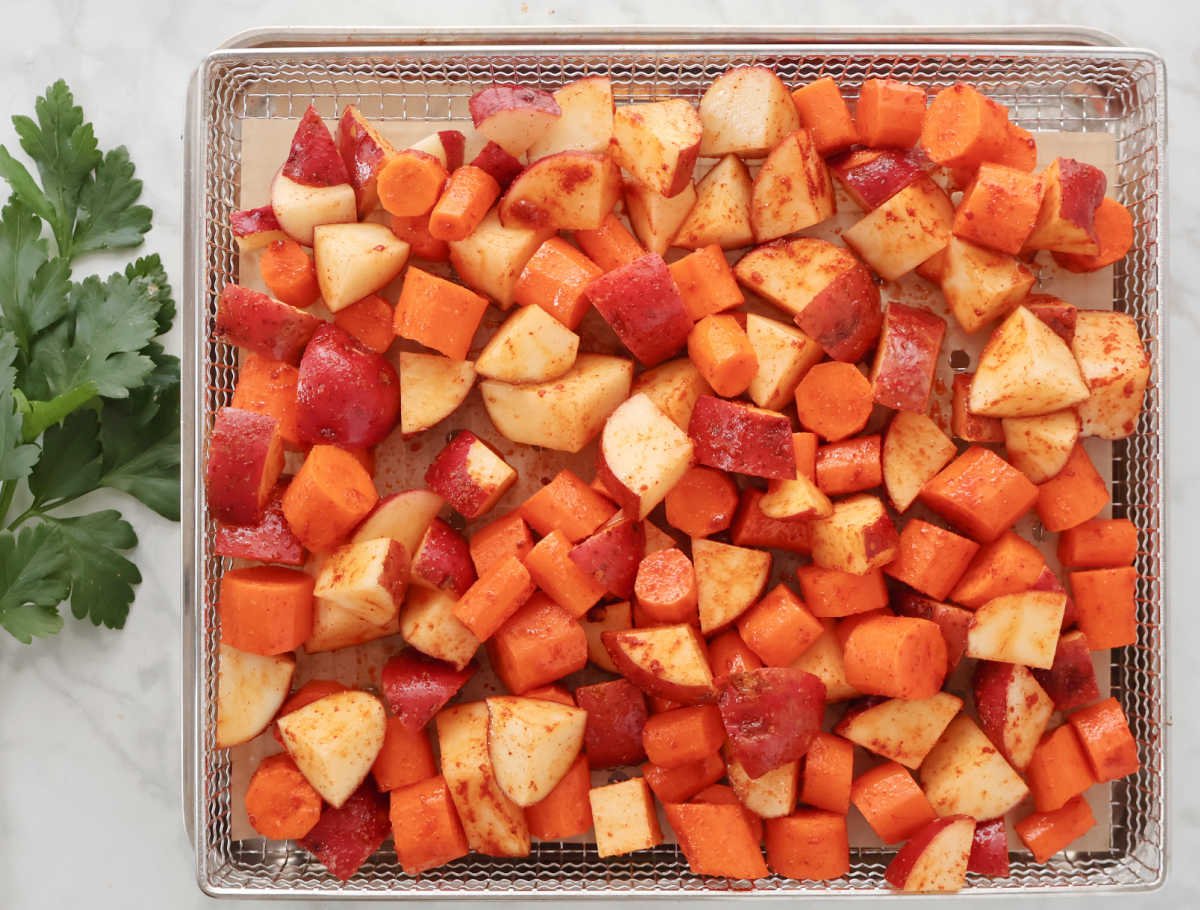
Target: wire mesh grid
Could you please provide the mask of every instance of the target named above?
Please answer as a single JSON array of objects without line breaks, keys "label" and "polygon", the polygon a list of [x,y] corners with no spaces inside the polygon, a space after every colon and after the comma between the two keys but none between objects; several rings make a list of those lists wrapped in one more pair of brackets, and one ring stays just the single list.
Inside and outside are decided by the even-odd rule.
[{"label": "wire mesh grid", "polygon": [[[1137,644],[1112,652],[1112,691],[1124,707],[1139,747],[1142,769],[1112,787],[1112,837],[1109,851],[1060,854],[1043,866],[1015,854],[1009,879],[969,878],[975,892],[1155,887],[1165,875],[1165,726],[1162,417],[1161,249],[1163,74],[1159,60],[1142,52],[1088,49],[829,48],[777,45],[725,49],[665,45],[653,48],[540,48],[500,49],[410,48],[226,52],[213,55],[198,75],[193,141],[193,273],[189,346],[196,368],[192,456],[203,451],[213,412],[229,402],[236,374],[234,350],[212,339],[217,296],[222,285],[238,278],[237,255],[227,223],[238,204],[241,125],[247,119],[298,117],[311,102],[325,117],[335,117],[350,102],[374,119],[466,120],[468,96],[491,82],[516,82],[552,88],[588,74],[610,75],[618,102],[683,96],[696,102],[710,81],[732,65],[765,64],[794,86],[829,74],[852,96],[866,78],[890,76],[936,88],[966,80],[1009,107],[1014,119],[1029,130],[1107,131],[1116,139],[1117,181],[1110,191],[1130,208],[1135,221],[1135,247],[1116,269],[1114,307],[1134,316],[1152,357],[1152,372],[1138,433],[1113,448],[1113,509],[1140,527]],[[192,580],[191,678],[192,745],[191,813],[199,882],[209,893],[372,896],[547,896],[713,894],[877,894],[886,889],[883,876],[891,851],[854,850],[851,874],[837,881],[816,883],[773,877],[750,884],[692,875],[676,846],[665,846],[628,857],[600,860],[592,845],[535,842],[530,857],[514,861],[471,855],[418,878],[406,877],[386,844],[349,883],[339,883],[305,852],[287,843],[231,839],[229,754],[215,748],[216,653],[215,602],[223,562],[213,554],[213,529],[203,510],[199,474],[196,480],[191,502],[194,551],[184,559]]]}]

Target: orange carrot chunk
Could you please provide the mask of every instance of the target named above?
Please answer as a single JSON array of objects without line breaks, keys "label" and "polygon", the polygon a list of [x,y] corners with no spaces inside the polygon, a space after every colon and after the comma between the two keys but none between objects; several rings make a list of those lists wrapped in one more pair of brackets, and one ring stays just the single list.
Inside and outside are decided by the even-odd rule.
[{"label": "orange carrot chunk", "polygon": [[1006,147],[1008,136],[1007,109],[982,95],[976,88],[964,83],[958,83],[937,93],[926,112],[921,135],[921,144],[933,161],[959,171],[972,170],[986,161],[996,161]]},{"label": "orange carrot chunk", "polygon": [[446,241],[456,241],[464,239],[474,231],[500,194],[500,187],[494,177],[486,171],[472,165],[465,165],[452,172],[440,197],[430,213],[429,222],[429,234],[436,239]]},{"label": "orange carrot chunk", "polygon": [[1075,712],[1067,718],[1078,735],[1096,778],[1101,782],[1115,780],[1134,773],[1140,768],[1136,742],[1130,730],[1123,709],[1114,697],[1109,698]]},{"label": "orange carrot chunk", "polygon": [[514,555],[490,568],[488,573],[480,577],[457,602],[453,609],[454,616],[480,641],[487,641],[501,626],[533,594],[534,584],[526,568]]},{"label": "orange carrot chunk", "polygon": [[263,280],[274,297],[292,306],[302,309],[309,307],[321,296],[312,257],[293,239],[275,240],[262,252],[259,264]]},{"label": "orange carrot chunk", "polygon": [[518,511],[513,511],[495,520],[476,531],[469,541],[470,554],[478,576],[482,575],[491,567],[509,556],[515,556],[522,561],[534,545],[528,526]]},{"label": "orange carrot chunk", "polygon": [[738,501],[737,487],[732,478],[724,472],[714,468],[702,466],[691,467],[667,494],[665,500],[666,516],[669,524],[690,537],[703,538],[730,528]]},{"label": "orange carrot chunk", "polygon": [[408,267],[396,309],[394,329],[397,335],[419,343],[455,360],[465,360],[475,333],[488,306],[488,300],[466,288],[415,267]]},{"label": "orange carrot chunk", "polygon": [[658,800],[664,804],[683,802],[691,798],[723,777],[725,773],[725,765],[719,753],[714,753],[696,762],[671,768],[667,768],[648,762],[642,765],[642,775]]},{"label": "orange carrot chunk", "polygon": [[991,542],[1007,530],[1039,500],[1039,490],[1025,476],[989,449],[973,446],[964,452],[924,486],[918,497],[924,504],[981,543]]},{"label": "orange carrot chunk", "polygon": [[815,479],[820,490],[829,496],[843,495],[875,488],[882,484],[882,439],[879,434],[846,439],[818,447],[815,453]]},{"label": "orange carrot chunk", "polygon": [[440,866],[466,855],[469,849],[468,843],[444,777],[437,776],[390,792],[390,815],[397,857],[406,875],[418,875],[426,870]]},{"label": "orange carrot chunk", "polygon": [[236,649],[262,655],[277,655],[293,651],[307,639],[312,629],[314,577],[298,570],[275,566],[255,566],[227,571],[221,579],[218,606],[223,641]]},{"label": "orange carrot chunk", "polygon": [[952,229],[955,235],[983,246],[1012,255],[1019,253],[1035,224],[1041,203],[1042,190],[1040,178],[1015,168],[986,163],[981,165],[974,179],[964,192],[962,200],[956,211]]},{"label": "orange carrot chunk", "polygon": [[688,337],[688,355],[701,374],[718,395],[729,398],[738,396],[747,389],[758,371],[758,362],[745,331],[733,315],[708,315],[696,323]]},{"label": "orange carrot chunk", "polygon": [[582,627],[571,613],[541,592],[536,592],[499,628],[487,643],[488,656],[498,676],[508,690],[516,694],[523,694],[585,668],[588,656],[587,637]]},{"label": "orange carrot chunk", "polygon": [[858,575],[812,565],[804,565],[797,570],[797,578],[800,584],[804,600],[813,615],[822,618],[836,618],[875,610],[888,606],[888,594],[882,572],[877,569]]},{"label": "orange carrot chunk", "polygon": [[941,689],[948,669],[945,641],[938,626],[931,621],[917,618],[880,615],[859,624],[845,641],[844,662],[847,682],[863,693],[906,699],[930,698]]},{"label": "orange carrot chunk", "polygon": [[1126,518],[1116,519],[1094,519],[1063,532],[1060,536],[1057,551],[1060,562],[1067,568],[1084,569],[1113,568],[1131,565],[1136,557],[1138,545],[1138,532],[1136,526]]},{"label": "orange carrot chunk", "polygon": [[520,507],[520,514],[535,532],[544,536],[558,529],[572,543],[580,542],[594,533],[618,511],[612,501],[592,488],[569,469],[563,469],[547,484],[527,499]]},{"label": "orange carrot chunk", "polygon": [[772,871],[787,878],[820,881],[840,878],[850,871],[849,843],[845,816],[821,810],[800,810],[788,816],[768,819],[766,823],[766,844],[767,860]]},{"label": "orange carrot chunk", "polygon": [[870,381],[852,364],[834,361],[818,364],[808,371],[798,385],[795,394],[798,417],[805,428],[832,442],[854,435],[864,427],[874,407],[873,391]]},{"label": "orange carrot chunk", "polygon": [[920,138],[926,110],[926,95],[923,87],[888,78],[865,80],[861,87],[855,115],[860,141],[871,148],[899,147],[908,148],[916,144]]},{"label": "orange carrot chunk", "polygon": [[380,171],[377,180],[377,189],[381,205],[388,213],[398,216],[419,216],[430,213],[441,195],[447,179],[446,169],[435,156],[415,149],[406,149],[396,153]]},{"label": "orange carrot chunk", "polygon": [[739,307],[744,303],[744,296],[720,246],[715,243],[695,251],[669,265],[669,271],[678,288],[688,315],[697,322],[707,316]]},{"label": "orange carrot chunk", "polygon": [[514,301],[522,306],[537,305],[573,331],[578,328],[591,305],[583,289],[594,279],[605,271],[581,252],[559,237],[552,237],[543,242],[524,267],[514,287]]},{"label": "orange carrot chunk", "polygon": [[858,141],[858,132],[853,118],[836,82],[830,77],[824,77],[793,91],[792,97],[803,126],[811,132],[813,140],[819,154],[826,156],[850,147]]},{"label": "orange carrot chunk", "polygon": [[927,798],[908,770],[897,762],[889,761],[868,770],[853,781],[850,798],[880,839],[889,844],[905,840],[937,816]]},{"label": "orange carrot chunk", "polygon": [[371,351],[382,354],[390,347],[395,337],[393,325],[394,321],[394,308],[377,294],[371,294],[338,311],[334,316],[334,323],[354,337]]},{"label": "orange carrot chunk", "polygon": [[1035,749],[1025,773],[1038,812],[1058,810],[1071,799],[1081,794],[1097,781],[1074,727],[1068,723],[1045,735]]},{"label": "orange carrot chunk", "polygon": [[919,592],[939,601],[944,600],[964,573],[980,546],[969,539],[919,519],[913,519],[908,522],[901,532],[895,560],[883,568],[885,573]]},{"label": "orange carrot chunk", "polygon": [[740,806],[706,803],[682,803],[664,805],[667,819],[676,833],[681,848],[692,872],[698,875],[709,875],[748,880],[766,877],[768,872],[760,847]]},{"label": "orange carrot chunk", "polygon": [[605,592],[604,587],[589,574],[580,569],[569,556],[572,545],[563,533],[556,529],[541,539],[525,557],[525,565],[535,584],[556,602],[577,618],[581,617],[599,601]]},{"label": "orange carrot chunk", "polygon": [[428,734],[424,728],[413,730],[398,717],[388,717],[383,745],[372,767],[371,772],[380,791],[390,791],[437,776],[437,768]]},{"label": "orange carrot chunk", "polygon": [[299,372],[295,366],[249,351],[242,359],[231,403],[232,407],[273,417],[277,420],[279,436],[286,447],[295,449],[301,446],[297,421],[298,409],[296,394]]},{"label": "orange carrot chunk", "polygon": [[541,800],[525,809],[525,817],[531,836],[543,840],[558,840],[585,834],[593,828],[588,795],[591,785],[590,771],[586,755],[580,754],[557,785]]},{"label": "orange carrot chunk", "polygon": [[1069,572],[1069,576],[1079,628],[1086,636],[1091,650],[1100,650],[1134,644],[1137,640],[1136,589],[1138,574],[1132,566]]},{"label": "orange carrot chunk", "polygon": [[634,592],[638,607],[652,621],[662,623],[697,622],[697,589],[694,568],[688,557],[679,550],[673,547],[645,556],[639,564],[635,582]]},{"label": "orange carrot chunk", "polygon": [[788,587],[781,583],[737,619],[737,628],[747,646],[769,666],[789,666],[820,637],[824,629],[820,622]]},{"label": "orange carrot chunk", "polygon": [[726,739],[726,735],[719,710],[714,705],[701,705],[672,709],[650,717],[643,728],[643,744],[648,759],[653,763],[663,767],[674,767],[698,761],[720,750]]},{"label": "orange carrot chunk", "polygon": [[833,734],[821,732],[816,734],[805,757],[799,801],[815,807],[844,815],[849,811],[853,776],[854,748],[852,743]]},{"label": "orange carrot chunk", "polygon": [[300,771],[288,754],[276,754],[264,758],[251,777],[245,796],[245,807],[251,826],[264,837],[275,840],[301,839],[308,834],[320,818],[322,807],[322,798]]},{"label": "orange carrot chunk", "polygon": [[1055,476],[1038,487],[1037,511],[1044,527],[1050,532],[1061,532],[1077,526],[1095,517],[1111,499],[1106,483],[1095,468],[1082,445],[1077,443],[1063,469]]},{"label": "orange carrot chunk", "polygon": [[1014,829],[1026,847],[1030,849],[1036,862],[1043,863],[1081,837],[1097,823],[1089,805],[1081,796],[1077,796],[1059,809],[1048,812],[1035,812],[1016,824]]},{"label": "orange carrot chunk", "polygon": [[312,447],[301,468],[287,488],[282,500],[283,511],[288,524],[307,549],[314,552],[327,552],[337,547],[356,525],[371,511],[378,499],[371,475],[354,454],[335,446],[317,445]]},{"label": "orange carrot chunk", "polygon": [[574,232],[574,239],[589,259],[606,272],[622,267],[646,255],[646,251],[620,219],[610,212],[605,218],[599,228],[588,230],[578,230]]}]

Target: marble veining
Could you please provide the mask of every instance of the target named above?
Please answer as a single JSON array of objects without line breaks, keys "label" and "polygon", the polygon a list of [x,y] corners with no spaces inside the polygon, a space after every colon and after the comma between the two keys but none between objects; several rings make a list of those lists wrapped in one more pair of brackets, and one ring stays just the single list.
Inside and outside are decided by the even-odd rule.
[{"label": "marble veining", "polygon": [[[1170,271],[1167,280],[1171,364],[1169,544],[1175,612],[1170,621],[1172,661],[1177,670],[1200,645],[1200,628],[1181,594],[1200,588],[1200,565],[1189,552],[1200,540],[1193,515],[1200,509],[1200,462],[1184,456],[1200,445],[1195,408],[1185,398],[1200,379],[1200,304],[1190,290],[1200,283],[1200,172],[1188,160],[1200,140],[1200,53],[1195,42],[1200,12],[1169,0],[1021,0],[985,6],[938,0],[895,5],[853,0],[819,6],[782,2],[745,3],[728,0],[662,0],[652,5],[623,0],[589,4],[537,0],[407,6],[388,0],[339,4],[309,0],[157,0],[8,0],[0,5],[0,142],[16,142],[6,114],[30,110],[34,96],[61,75],[96,123],[101,145],[128,145],[156,216],[146,249],[159,252],[177,283],[181,275],[184,100],[190,73],[205,53],[241,29],[275,24],[478,25],[689,24],[978,24],[1076,23],[1109,31],[1129,44],[1157,49],[1167,59],[1170,110]],[[144,578],[126,630],[118,635],[72,621],[58,638],[27,648],[0,638],[0,908],[191,908],[211,905],[193,883],[190,848],[184,831],[180,790],[179,540],[177,527],[139,509],[135,523],[141,543],[137,558]],[[1192,859],[1200,848],[1200,798],[1185,778],[1200,762],[1196,724],[1179,711],[1172,746],[1171,873],[1163,892],[1120,899],[1124,907],[1200,906],[1200,873]],[[116,497],[94,496],[87,509],[116,505]],[[1021,901],[1026,908],[1048,905],[1047,899]],[[168,345],[178,353],[178,332]],[[287,906],[255,902],[240,906]]]}]

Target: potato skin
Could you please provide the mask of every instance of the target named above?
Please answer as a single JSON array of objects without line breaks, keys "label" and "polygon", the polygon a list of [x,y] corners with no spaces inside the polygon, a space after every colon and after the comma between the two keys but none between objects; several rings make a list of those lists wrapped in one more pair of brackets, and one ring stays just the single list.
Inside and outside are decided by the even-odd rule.
[{"label": "potato skin", "polygon": [[381,356],[366,349],[345,331],[331,324],[324,324],[313,335],[301,359],[297,392],[299,433],[302,441],[309,444],[332,444],[352,448],[368,448],[381,442],[397,423],[400,407],[399,379],[392,365]]}]

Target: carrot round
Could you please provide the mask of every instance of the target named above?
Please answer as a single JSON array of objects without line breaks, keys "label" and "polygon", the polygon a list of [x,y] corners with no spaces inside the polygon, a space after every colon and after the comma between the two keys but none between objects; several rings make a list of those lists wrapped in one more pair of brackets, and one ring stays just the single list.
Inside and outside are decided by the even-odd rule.
[{"label": "carrot round", "polygon": [[1099,243],[1099,251],[1093,255],[1053,253],[1056,263],[1072,272],[1091,272],[1112,264],[1123,258],[1132,246],[1134,237],[1133,217],[1127,208],[1115,200],[1105,197],[1095,211],[1094,223]]},{"label": "carrot round", "polygon": [[714,705],[702,705],[676,708],[650,716],[643,729],[643,743],[648,759],[653,763],[663,767],[674,767],[701,760],[719,751],[727,738],[719,710]]},{"label": "carrot round", "polygon": [[378,174],[377,189],[382,207],[393,216],[418,216],[428,214],[439,199],[447,179],[446,170],[439,160],[430,154],[413,149],[406,149],[395,154]]},{"label": "carrot round", "polygon": [[926,112],[921,135],[921,144],[934,162],[956,169],[973,169],[985,161],[995,161],[1005,148],[1009,137],[1007,111],[973,87],[964,83],[958,83],[937,93]]},{"label": "carrot round", "polygon": [[255,566],[227,571],[221,579],[218,607],[222,628],[222,641],[240,650],[263,655],[275,655],[293,651],[307,639],[312,629],[314,580],[312,576],[300,571],[277,566]]},{"label": "carrot round", "polygon": [[443,192],[430,213],[429,222],[429,231],[432,237],[445,241],[462,240],[471,234],[482,220],[500,194],[500,186],[491,174],[481,168],[466,164],[451,174]]},{"label": "carrot round", "polygon": [[370,350],[376,353],[384,353],[391,345],[395,338],[393,325],[394,313],[392,306],[378,294],[371,294],[340,310],[334,316],[334,323],[351,335]]},{"label": "carrot round", "polygon": [[665,497],[666,518],[669,524],[690,537],[701,538],[718,533],[730,527],[738,504],[737,486],[726,473],[711,467],[696,466],[689,469]]},{"label": "carrot round", "polygon": [[873,392],[870,381],[852,364],[835,361],[829,361],[815,365],[798,384],[795,394],[798,416],[803,427],[829,441],[838,441],[859,432],[865,425],[874,407]]},{"label": "carrot round", "polygon": [[647,555],[639,564],[634,591],[638,606],[653,620],[663,623],[673,623],[695,621],[697,614],[697,589],[693,565],[686,555],[675,547]]},{"label": "carrot round", "polygon": [[926,95],[924,89],[911,83],[885,78],[865,80],[862,85],[856,109],[856,121],[862,144],[875,148],[892,147],[908,148],[916,144],[920,137],[926,109]]},{"label": "carrot round", "polygon": [[245,806],[251,826],[266,838],[278,840],[298,839],[307,835],[319,820],[322,808],[322,798],[299,770],[290,756],[282,753],[264,758],[252,776],[245,795]]},{"label": "carrot round", "polygon": [[273,296],[289,305],[302,309],[311,306],[320,296],[313,259],[294,239],[275,240],[262,252],[259,263],[261,276]]},{"label": "carrot round", "polygon": [[904,699],[918,699],[931,697],[941,689],[948,667],[945,641],[938,626],[931,621],[917,618],[880,615],[857,626],[845,641],[844,660],[847,681],[855,688],[864,693]]},{"label": "carrot round", "polygon": [[733,315],[708,315],[696,323],[688,337],[687,345],[689,357],[717,394],[728,398],[738,396],[748,388],[758,371],[758,362],[745,331]]}]

